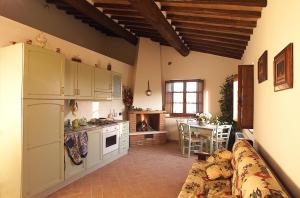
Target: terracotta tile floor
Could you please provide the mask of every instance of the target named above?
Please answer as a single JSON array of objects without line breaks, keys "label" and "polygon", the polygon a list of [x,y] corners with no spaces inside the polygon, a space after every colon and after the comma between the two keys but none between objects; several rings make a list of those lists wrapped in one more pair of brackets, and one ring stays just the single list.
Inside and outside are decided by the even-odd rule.
[{"label": "terracotta tile floor", "polygon": [[192,163],[195,159],[195,157],[187,158],[182,157],[178,149],[177,144],[172,142],[163,145],[144,147],[130,148],[129,154],[94,172],[80,179],[49,196],[49,198],[123,198],[176,198],[186,178],[188,171],[191,167]]}]

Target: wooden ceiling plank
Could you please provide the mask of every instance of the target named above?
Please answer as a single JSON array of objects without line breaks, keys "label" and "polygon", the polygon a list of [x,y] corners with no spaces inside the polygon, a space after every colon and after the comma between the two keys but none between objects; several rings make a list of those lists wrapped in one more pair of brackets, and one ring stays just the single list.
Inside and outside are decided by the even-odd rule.
[{"label": "wooden ceiling plank", "polygon": [[251,11],[257,11],[261,12],[262,11],[262,7],[254,7],[246,6],[234,5],[216,4],[200,4],[188,2],[182,3],[180,3],[172,1],[173,2],[160,2],[161,6],[165,6],[180,7],[193,7],[202,8],[213,9],[230,10],[234,10]]},{"label": "wooden ceiling plank", "polygon": [[211,50],[201,48],[197,48],[193,47],[194,48],[189,48],[193,51],[204,53],[209,54],[220,56],[230,58],[236,59],[240,60],[242,56],[242,55],[231,54],[219,52]]},{"label": "wooden ceiling plank", "polygon": [[187,13],[204,14],[212,16],[225,17],[231,17],[248,18],[252,18],[257,19],[261,17],[261,12],[257,11],[251,11],[235,10],[231,10],[211,9],[207,8],[191,7],[184,7],[186,6],[178,7],[166,6],[162,6],[161,9],[163,11],[167,11],[168,13],[177,12]]},{"label": "wooden ceiling plank", "polygon": [[101,26],[105,27],[107,29],[120,37],[124,38],[124,39],[133,44],[136,45],[138,40],[135,36],[128,31],[123,28],[92,5],[88,2],[85,0],[60,0],[60,2],[64,3],[79,12],[85,15],[91,19],[96,22]]},{"label": "wooden ceiling plank", "polygon": [[231,49],[234,49],[243,50],[247,47],[246,46],[242,46],[236,45],[225,43],[219,42],[215,42],[204,40],[198,39],[200,40],[194,41],[185,40],[185,44],[186,43],[189,45],[207,45],[216,46],[227,47]]},{"label": "wooden ceiling plank", "polygon": [[252,28],[256,27],[256,22],[254,21],[233,20],[229,19],[210,18],[206,17],[185,16],[182,16],[171,14],[167,14],[167,18],[172,20],[180,21],[195,22],[199,23],[202,22],[202,23],[226,25],[230,26],[234,26],[243,27]]},{"label": "wooden ceiling plank", "polygon": [[245,35],[251,35],[253,32],[253,30],[251,29],[238,28],[230,27],[219,26],[204,24],[197,24],[193,23],[181,22],[172,21],[172,25],[173,25],[177,27],[185,28],[190,29],[207,30],[211,30],[219,32],[229,33],[233,33]]},{"label": "wooden ceiling plank", "polygon": [[181,54],[181,55],[186,56],[189,54],[189,50],[184,44],[173,28],[166,19],[159,8],[158,7],[153,0],[130,0],[128,1],[132,4],[130,5],[135,8],[144,17],[148,23],[152,25],[154,29],[156,29],[165,40]]},{"label": "wooden ceiling plank", "polygon": [[229,39],[222,38],[218,38],[207,36],[195,36],[197,37],[193,36],[184,34],[180,34],[182,37],[183,35],[183,40],[188,41],[188,40],[193,41],[203,40],[215,42],[219,42],[224,43],[237,45],[242,46],[247,46],[248,42],[244,41],[237,41]]},{"label": "wooden ceiling plank", "polygon": [[205,44],[199,45],[192,44],[188,44],[189,47],[203,47],[209,49],[216,50],[225,51],[231,53],[239,54],[243,54],[244,50],[240,49],[234,49],[226,47],[221,46],[217,46]]},{"label": "wooden ceiling plank", "polygon": [[220,38],[227,38],[231,39],[244,41],[248,41],[250,40],[250,36],[242,35],[227,33],[223,33],[210,31],[202,30],[189,29],[181,28],[176,28],[175,30],[181,33],[191,34],[198,35],[204,35]]},{"label": "wooden ceiling plank", "polygon": [[217,55],[229,57],[234,58],[240,59],[238,58],[242,57],[242,54],[235,53],[223,51],[218,50],[209,48],[202,47],[196,46],[189,46],[190,49],[194,51],[198,51],[201,50],[201,52],[212,54],[217,53]]},{"label": "wooden ceiling plank", "polygon": [[259,7],[266,7],[267,5],[267,0],[154,0],[158,2],[177,3],[184,3],[201,4],[220,5],[233,5],[240,6]]}]

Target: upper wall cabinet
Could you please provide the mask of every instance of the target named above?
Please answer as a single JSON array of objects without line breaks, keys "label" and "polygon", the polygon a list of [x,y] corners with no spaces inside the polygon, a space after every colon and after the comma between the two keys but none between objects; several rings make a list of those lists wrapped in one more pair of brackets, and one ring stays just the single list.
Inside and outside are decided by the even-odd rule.
[{"label": "upper wall cabinet", "polygon": [[112,75],[112,98],[115,99],[121,99],[122,97],[122,78],[121,74],[113,72]]},{"label": "upper wall cabinet", "polygon": [[112,98],[112,72],[104,69],[95,68],[95,74],[94,79],[95,85],[94,83],[95,89],[95,98],[98,99],[111,100]]},{"label": "upper wall cabinet", "polygon": [[40,47],[31,45],[23,44],[24,48],[24,83],[23,98],[59,99],[63,99],[64,95],[64,71],[65,59],[63,55]]},{"label": "upper wall cabinet", "polygon": [[93,81],[94,73],[94,67],[85,64],[67,60],[66,62],[65,69],[65,98],[68,99],[93,99],[94,95],[94,79]]}]

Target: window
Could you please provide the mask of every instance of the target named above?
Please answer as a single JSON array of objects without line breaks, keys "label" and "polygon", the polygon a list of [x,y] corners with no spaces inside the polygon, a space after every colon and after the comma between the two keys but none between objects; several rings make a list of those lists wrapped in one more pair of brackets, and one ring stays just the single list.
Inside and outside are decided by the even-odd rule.
[{"label": "window", "polygon": [[165,102],[165,110],[169,113],[175,116],[188,115],[194,114],[199,112],[203,112],[203,95],[204,81],[202,80],[173,80],[171,81],[166,81]]}]

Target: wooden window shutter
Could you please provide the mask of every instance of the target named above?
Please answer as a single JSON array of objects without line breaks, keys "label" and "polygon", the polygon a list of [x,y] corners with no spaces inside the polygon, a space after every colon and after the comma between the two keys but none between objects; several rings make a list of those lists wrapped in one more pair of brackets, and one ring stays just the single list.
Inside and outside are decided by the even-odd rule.
[{"label": "wooden window shutter", "polygon": [[166,82],[165,87],[165,111],[168,113],[172,113],[172,112],[173,97],[172,97],[173,95],[173,90],[172,92],[173,88],[172,87],[173,83],[169,82]]},{"label": "wooden window shutter", "polygon": [[198,104],[199,102],[198,107],[198,112],[201,113],[203,112],[203,102],[204,98],[203,94],[204,90],[204,80],[199,80],[198,85],[198,91],[197,89],[198,93]]},{"label": "wooden window shutter", "polygon": [[239,128],[244,129],[252,129],[253,127],[253,123],[254,101],[254,66],[252,65],[239,65],[238,70],[238,124]]}]

